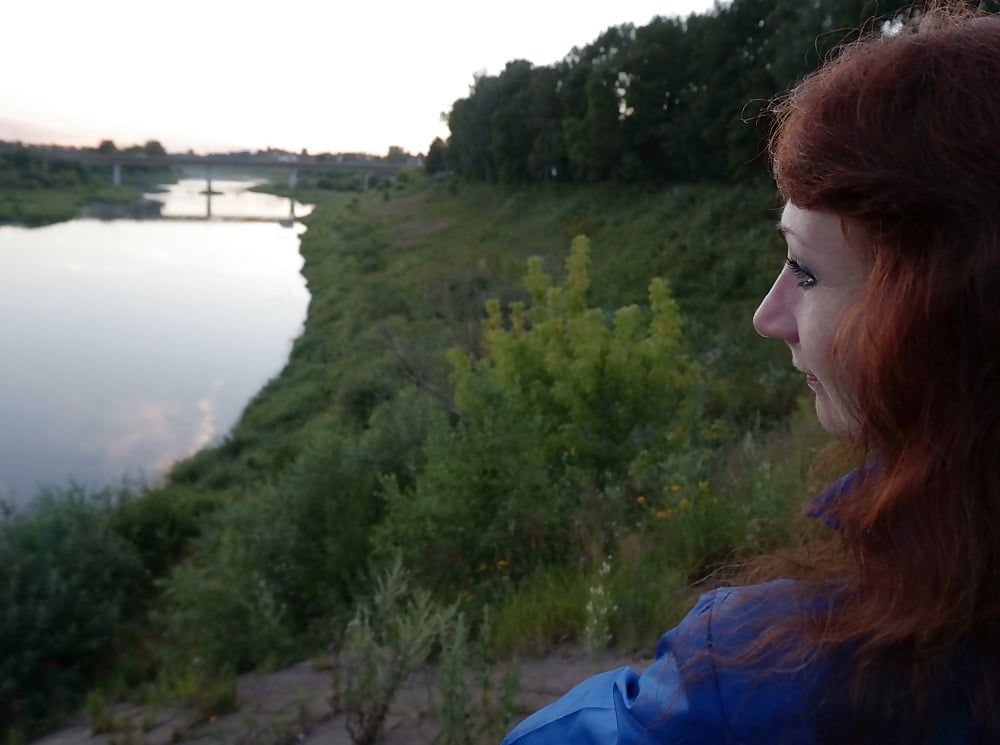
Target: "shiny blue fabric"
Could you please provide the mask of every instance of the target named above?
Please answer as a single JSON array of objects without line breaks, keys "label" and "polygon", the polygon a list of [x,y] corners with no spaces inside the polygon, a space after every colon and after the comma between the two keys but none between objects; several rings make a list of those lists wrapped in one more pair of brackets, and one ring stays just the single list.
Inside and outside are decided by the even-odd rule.
[{"label": "shiny blue fabric", "polygon": [[[849,742],[870,745],[910,745],[928,732],[914,732],[905,713],[897,712],[883,729],[858,735],[844,709],[842,677],[833,673],[850,668],[845,654],[836,660],[816,657],[795,669],[783,669],[778,661],[763,657],[750,664],[725,665],[725,660],[741,660],[775,615],[820,613],[829,604],[822,598],[807,598],[793,580],[778,580],[758,585],[719,589],[703,595],[681,622],[658,641],[655,660],[641,675],[629,668],[616,669],[585,680],[554,703],[529,716],[509,733],[501,745],[789,745],[822,745]],[[942,683],[936,711],[941,715],[928,741],[940,745],[996,744],[997,740],[976,735],[967,704],[967,691],[959,677]],[[865,465],[828,486],[812,502],[807,513],[836,530],[835,503],[873,471]]]},{"label": "shiny blue fabric", "polygon": [[751,587],[720,589],[702,596],[685,618],[659,640],[655,660],[641,675],[627,667],[597,675],[581,683],[556,702],[528,717],[505,738],[502,745],[649,745],[671,743],[761,743],[811,743],[818,694],[825,686],[824,666],[818,664],[795,670],[772,670],[765,658],[754,669],[738,668],[717,669],[713,655],[723,659],[747,647],[763,630],[764,611],[804,611],[790,581],[781,580]]}]

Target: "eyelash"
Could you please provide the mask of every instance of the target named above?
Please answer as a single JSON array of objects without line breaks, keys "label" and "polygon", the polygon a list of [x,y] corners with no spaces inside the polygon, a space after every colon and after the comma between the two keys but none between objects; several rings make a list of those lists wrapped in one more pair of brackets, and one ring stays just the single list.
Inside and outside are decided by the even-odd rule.
[{"label": "eyelash", "polygon": [[807,270],[800,265],[798,261],[786,257],[785,264],[799,280],[798,285],[800,288],[807,289],[814,287],[816,284],[816,278]]}]

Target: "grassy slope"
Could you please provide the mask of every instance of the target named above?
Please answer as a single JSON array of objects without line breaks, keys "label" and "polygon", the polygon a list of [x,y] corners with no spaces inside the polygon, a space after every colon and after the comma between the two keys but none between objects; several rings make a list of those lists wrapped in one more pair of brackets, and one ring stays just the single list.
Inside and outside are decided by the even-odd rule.
[{"label": "grassy slope", "polygon": [[778,344],[761,343],[750,327],[750,317],[780,260],[780,248],[774,235],[775,199],[767,186],[679,186],[658,189],[612,185],[507,188],[485,185],[424,182],[384,197],[377,191],[359,195],[316,192],[300,196],[319,203],[301,243],[311,298],[307,322],[284,370],[252,401],[225,444],[202,452],[173,470],[172,481],[210,490],[249,486],[272,477],[292,462],[327,416],[364,421],[367,403],[398,387],[405,374],[394,347],[430,386],[448,390],[443,352],[454,344],[474,349],[478,338],[478,320],[486,297],[520,298],[518,283],[528,256],[542,256],[549,271],[558,275],[571,238],[584,232],[593,239],[592,299],[606,308],[644,300],[650,277],[667,276],[686,316],[687,334],[697,358],[721,374],[714,401],[716,412],[743,426],[783,417],[793,406],[786,354]]},{"label": "grassy slope", "polygon": [[[547,185],[521,189],[428,180],[387,193],[301,193],[300,198],[317,204],[301,246],[311,298],[306,324],[283,371],[259,391],[226,441],[175,466],[166,485],[126,502],[107,517],[115,533],[138,551],[142,565],[132,608],[119,608],[129,621],[114,628],[119,657],[108,690],[124,691],[163,672],[157,666],[178,663],[177,679],[199,690],[214,685],[195,676],[201,647],[217,647],[223,668],[240,670],[322,646],[329,641],[329,624],[311,625],[301,639],[287,639],[287,620],[258,629],[246,619],[245,599],[261,596],[256,573],[275,568],[272,590],[289,590],[282,567],[293,563],[306,600],[326,592],[347,558],[354,560],[352,582],[366,557],[342,540],[367,497],[373,496],[379,474],[402,472],[407,464],[391,464],[399,443],[413,447],[415,418],[397,420],[401,433],[369,427],[371,412],[414,378],[448,396],[445,350],[455,345],[475,350],[486,298],[524,299],[520,283],[527,256],[540,255],[550,273],[559,276],[572,237],[583,232],[592,238],[591,301],[608,309],[644,301],[650,277],[668,277],[684,314],[690,348],[713,380],[708,414],[729,422],[734,439],[701,499],[707,510],[684,510],[646,532],[625,534],[613,549],[615,569],[604,579],[619,607],[607,621],[617,644],[646,646],[680,611],[692,574],[703,567],[704,544],[717,543],[721,526],[737,551],[750,552],[781,539],[780,525],[792,501],[801,497],[804,472],[819,440],[811,415],[793,420],[791,433],[777,429],[770,441],[738,436],[785,418],[796,402],[784,345],[759,340],[749,326],[752,311],[781,262],[781,247],[774,234],[775,199],[766,185],[647,187]],[[554,639],[581,638],[586,600],[595,579],[589,563],[531,574],[495,608],[494,643],[501,652],[543,647]],[[36,697],[25,688],[20,692],[50,716],[60,708],[46,688]],[[57,683],[69,706],[81,692],[69,683]],[[302,601],[301,629],[321,612]],[[310,509],[338,505],[314,523]],[[166,629],[181,629],[166,647],[160,638]],[[384,443],[364,444],[372,432],[388,436]],[[104,610],[101,597],[82,597],[96,610]],[[301,514],[290,520],[289,509],[297,504]],[[29,602],[25,618],[38,616]],[[338,478],[358,483],[341,488]]]}]

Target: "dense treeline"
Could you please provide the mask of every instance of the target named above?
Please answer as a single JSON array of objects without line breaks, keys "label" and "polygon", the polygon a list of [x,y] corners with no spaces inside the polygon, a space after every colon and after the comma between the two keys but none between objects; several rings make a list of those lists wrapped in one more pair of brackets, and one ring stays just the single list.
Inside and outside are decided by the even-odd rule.
[{"label": "dense treeline", "polygon": [[[41,151],[14,143],[0,142],[0,224],[10,222],[29,225],[40,225],[72,219],[84,205],[102,205],[107,209],[125,211],[129,214],[147,214],[156,209],[152,202],[142,203],[143,191],[161,184],[176,181],[177,175],[173,168],[161,166],[122,167],[122,185],[114,185],[110,167],[48,157]],[[155,141],[149,141],[145,145],[126,148],[123,152],[133,153],[162,154],[163,148]],[[102,141],[99,151],[113,152],[118,149],[109,141]]]},{"label": "dense treeline", "polygon": [[[110,184],[112,175],[107,167],[85,165],[76,161],[50,158],[35,150],[16,144],[0,142],[0,191],[22,190],[67,189]],[[123,168],[123,179],[126,183],[151,184],[174,180],[171,168],[145,166],[141,168],[129,167]],[[127,147],[119,151],[130,154],[164,155],[165,151],[158,141],[150,140],[146,144]],[[117,147],[109,140],[103,140],[97,151],[105,153],[119,152]]]},{"label": "dense treeline", "polygon": [[0,190],[26,189],[74,188],[80,186],[106,182],[109,180],[94,169],[77,162],[67,161],[49,161],[25,148],[11,148],[7,150],[0,150]]},{"label": "dense treeline", "polygon": [[[536,182],[555,179],[578,182],[618,179],[623,181],[732,179],[760,172],[767,120],[759,116],[768,100],[815,67],[833,47],[857,35],[857,29],[876,22],[891,32],[892,19],[912,3],[898,0],[733,0],[704,15],[691,15],[687,19],[658,17],[645,26],[624,25],[609,28],[590,44],[572,50],[562,61],[550,66],[535,66],[524,60],[510,61],[498,76],[477,75],[468,97],[456,100],[448,117],[447,167],[467,177],[504,183]],[[433,144],[429,170],[440,167],[441,142]],[[995,0],[977,5],[1000,8]]]}]

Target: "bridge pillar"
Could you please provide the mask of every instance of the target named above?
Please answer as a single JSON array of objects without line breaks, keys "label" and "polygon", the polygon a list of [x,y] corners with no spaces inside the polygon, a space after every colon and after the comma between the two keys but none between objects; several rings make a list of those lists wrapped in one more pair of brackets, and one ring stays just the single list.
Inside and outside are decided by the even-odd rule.
[{"label": "bridge pillar", "polygon": [[120,163],[115,162],[112,167],[112,176],[114,185],[121,185],[121,167]]},{"label": "bridge pillar", "polygon": [[205,166],[207,187],[206,188],[206,217],[210,219],[212,216],[212,173],[210,164]]},{"label": "bridge pillar", "polygon": [[289,174],[288,181],[288,185],[290,189],[296,189],[298,182],[298,173],[297,169],[292,168]]},{"label": "bridge pillar", "polygon": [[363,175],[362,186],[362,190],[366,192],[369,186],[370,173],[366,173]]}]

